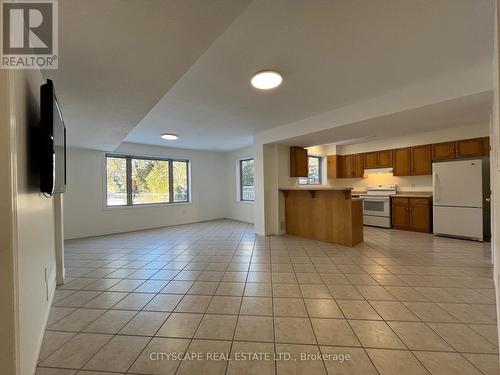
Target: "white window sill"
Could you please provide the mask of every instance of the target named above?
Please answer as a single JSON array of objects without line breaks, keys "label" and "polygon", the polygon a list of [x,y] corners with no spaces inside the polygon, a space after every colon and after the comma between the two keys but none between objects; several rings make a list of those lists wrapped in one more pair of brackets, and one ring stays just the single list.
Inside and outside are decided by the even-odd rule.
[{"label": "white window sill", "polygon": [[254,204],[255,201],[251,201],[237,200],[236,203],[249,204]]},{"label": "white window sill", "polygon": [[191,201],[187,202],[183,202],[167,203],[155,203],[138,205],[126,206],[128,205],[112,206],[104,206],[103,209],[106,210],[127,209],[148,208],[165,207],[169,207],[181,205],[192,205]]}]

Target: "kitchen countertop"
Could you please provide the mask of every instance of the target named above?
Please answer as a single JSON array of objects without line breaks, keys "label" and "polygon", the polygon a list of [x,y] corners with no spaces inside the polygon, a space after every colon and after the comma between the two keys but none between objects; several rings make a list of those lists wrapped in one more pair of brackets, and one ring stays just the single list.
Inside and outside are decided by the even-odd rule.
[{"label": "kitchen countertop", "polygon": [[425,198],[432,198],[433,194],[432,192],[398,192],[395,194],[391,195],[391,197],[407,197],[412,198],[410,197]]},{"label": "kitchen countertop", "polygon": [[346,187],[335,187],[315,186],[309,186],[307,187],[299,187],[281,188],[278,190],[283,191],[302,191],[300,190],[306,191],[310,191],[314,190],[319,191],[350,191],[353,189],[349,187],[345,188]]}]

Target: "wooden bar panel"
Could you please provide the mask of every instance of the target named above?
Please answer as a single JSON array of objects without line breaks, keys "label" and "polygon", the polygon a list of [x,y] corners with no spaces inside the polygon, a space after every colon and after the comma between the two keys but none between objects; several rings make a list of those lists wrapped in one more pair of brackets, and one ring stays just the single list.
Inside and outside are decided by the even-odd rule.
[{"label": "wooden bar panel", "polygon": [[354,246],[363,241],[363,234],[361,201],[352,201],[350,191],[334,190],[313,190],[314,194],[307,190],[285,190],[285,205],[286,233],[327,242],[330,242],[347,246]]}]

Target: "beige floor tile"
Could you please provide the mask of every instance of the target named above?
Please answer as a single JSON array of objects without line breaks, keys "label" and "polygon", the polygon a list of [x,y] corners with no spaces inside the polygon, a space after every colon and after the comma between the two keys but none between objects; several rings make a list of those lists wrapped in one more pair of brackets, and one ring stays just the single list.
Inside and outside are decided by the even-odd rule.
[{"label": "beige floor tile", "polygon": [[356,287],[360,294],[368,300],[375,300],[373,301],[382,300],[396,300],[396,298],[389,293],[386,289],[380,286],[367,286],[361,285]]},{"label": "beige floor tile", "polygon": [[219,285],[219,282],[218,282],[196,281],[189,290],[187,294],[202,295],[214,295]]},{"label": "beige floor tile", "polygon": [[76,311],[76,308],[61,307],[57,307],[53,306],[54,307],[51,307],[47,323],[47,327],[49,327],[63,318],[75,311]]},{"label": "beige floor tile", "polygon": [[257,297],[243,297],[240,313],[242,315],[252,315],[273,316],[273,307],[271,298]]},{"label": "beige floor tile", "polygon": [[278,358],[276,362],[277,370],[277,375],[287,375],[291,374],[298,375],[327,375],[323,361],[308,357],[308,355],[317,356],[320,351],[318,346],[314,345],[276,344],[276,353],[289,353],[291,357],[291,360],[286,360]]},{"label": "beige floor tile", "polygon": [[341,310],[347,319],[358,319],[379,320],[383,320],[379,315],[367,301],[347,300],[336,300]]},{"label": "beige floor tile", "polygon": [[495,345],[498,346],[499,342],[498,337],[498,330],[497,325],[486,325],[468,324],[469,327]]},{"label": "beige floor tile", "polygon": [[91,370],[105,371],[126,372],[150,340],[148,337],[126,336],[116,336],[106,344],[102,348],[84,367],[84,369]]},{"label": "beige floor tile", "polygon": [[56,306],[71,307],[80,307],[82,306],[99,295],[102,292],[96,291],[78,291],[73,293],[67,297],[62,299],[53,305]]},{"label": "beige floor tile", "polygon": [[472,305],[467,304],[449,303],[441,303],[438,305],[459,320],[464,323],[479,324],[496,324],[496,320],[493,318],[487,315]]},{"label": "beige floor tile", "polygon": [[350,282],[354,285],[356,285],[363,286],[361,285],[370,286],[379,286],[379,283],[372,277],[368,274],[362,274],[359,273],[355,274],[347,274],[345,275]]},{"label": "beige floor tile", "polygon": [[274,317],[275,333],[275,341],[282,343],[311,344],[316,344],[316,340],[309,319],[305,318],[298,318]]},{"label": "beige floor tile", "polygon": [[161,327],[155,336],[171,337],[178,338],[193,338],[196,331],[203,316],[202,314],[186,313],[172,313]]},{"label": "beige floor tile", "polygon": [[453,349],[438,335],[424,323],[416,322],[388,322],[388,324],[391,328],[406,345],[409,349],[414,350],[445,351],[453,351]]},{"label": "beige floor tile", "polygon": [[465,325],[463,324],[439,323],[428,323],[428,325],[450,345],[456,350],[460,352],[477,353],[498,353],[498,348],[496,347],[487,340]]},{"label": "beige floor tile", "polygon": [[99,318],[84,329],[84,332],[95,333],[104,333],[115,334],[119,331],[133,318],[136,313],[135,311],[117,310],[109,310],[99,317]]},{"label": "beige floor tile", "polygon": [[401,341],[397,336],[385,322],[379,321],[355,320],[349,320],[350,324],[361,343],[364,347],[394,349],[406,349],[405,345]]},{"label": "beige floor tile", "polygon": [[[183,298],[183,295],[167,294],[157,294],[144,308],[144,310],[150,311],[165,312],[169,312],[173,311]],[[189,296],[195,299],[202,296]],[[209,299],[212,297],[204,297]]]},{"label": "beige floor tile", "polygon": [[322,278],[321,277],[318,273],[302,273],[298,272],[297,274],[296,272],[296,277],[299,284],[322,284],[324,283]]},{"label": "beige floor tile", "polygon": [[333,298],[328,289],[325,285],[307,284],[301,284],[299,286],[303,296],[303,298],[310,298],[331,299]]},{"label": "beige floor tile", "polygon": [[236,316],[239,312],[242,300],[242,297],[222,296],[215,296],[212,300],[207,310],[207,313],[232,314]]},{"label": "beige floor tile", "polygon": [[466,359],[468,360],[476,367],[486,375],[497,375],[500,373],[499,364],[499,355],[479,354],[463,354]]},{"label": "beige floor tile", "polygon": [[118,292],[104,292],[98,296],[84,305],[85,308],[95,308],[108,309],[112,307],[117,303],[128,295],[128,293]]},{"label": "beige floor tile", "polygon": [[363,348],[344,347],[320,346],[321,352],[329,356],[323,360],[329,375],[377,375],[377,372],[364,350]]},{"label": "beige floor tile", "polygon": [[168,317],[169,313],[141,311],[130,320],[119,332],[119,334],[130,335],[136,335],[153,336],[159,329]]},{"label": "beige floor tile", "polygon": [[237,323],[234,339],[240,341],[249,341],[272,342],[274,341],[273,318],[271,317],[249,316],[240,316]]},{"label": "beige floor tile", "polygon": [[354,286],[346,285],[332,285],[328,287],[330,291],[330,292],[335,299],[356,300],[364,300],[364,298],[357,290]]},{"label": "beige floor tile", "polygon": [[274,344],[270,343],[242,342],[233,342],[231,353],[231,357],[232,361],[229,362],[226,375],[271,375],[275,374],[274,348]]},{"label": "beige floor tile", "polygon": [[141,285],[146,280],[134,279],[123,279],[123,280],[116,284],[107,291],[116,292],[131,292],[133,291]]},{"label": "beige floor tile", "polygon": [[271,283],[246,283],[245,289],[244,292],[244,296],[263,297],[272,297],[272,294]]},{"label": "beige floor tile", "polygon": [[429,300],[433,302],[443,302],[458,303],[462,302],[461,300],[450,293],[443,288],[423,287],[415,287],[416,290],[423,295]]},{"label": "beige floor tile", "polygon": [[236,296],[242,296],[244,291],[245,283],[229,283],[221,282],[216,292],[217,295]]},{"label": "beige floor tile", "polygon": [[465,359],[460,354],[454,353],[426,352],[414,352],[414,354],[420,361],[432,374],[445,375],[480,375],[481,373],[476,369]]},{"label": "beige floor tile", "polygon": [[383,319],[389,321],[419,321],[418,317],[408,310],[401,302],[397,301],[369,301],[372,306]]},{"label": "beige floor tile", "polygon": [[417,316],[420,320],[427,322],[443,322],[458,323],[458,320],[450,314],[441,308],[438,304],[431,302],[404,302],[404,305]]},{"label": "beige floor tile", "polygon": [[84,288],[83,287],[84,290],[103,291],[107,290],[116,284],[121,280],[119,279],[98,279],[98,280],[88,285]]},{"label": "beige floor tile", "polygon": [[191,375],[196,374],[205,375],[224,375],[225,373],[228,361],[222,359],[223,355],[229,358],[231,347],[231,342],[227,341],[203,340],[193,340],[189,346],[188,352],[193,353],[202,353],[202,359],[200,360],[183,361],[180,366],[176,374],[179,375]]},{"label": "beige floor tile", "polygon": [[91,358],[113,337],[109,335],[93,334],[81,333],[72,338],[56,351],[40,363],[41,366],[79,369]]},{"label": "beige floor tile", "polygon": [[292,298],[302,298],[302,295],[300,290],[298,284],[273,284],[273,296],[275,297]]},{"label": "beige floor tile", "polygon": [[411,287],[395,286],[386,286],[385,289],[390,293],[399,301],[415,302],[422,301],[420,302],[429,301],[429,299],[415,289]]},{"label": "beige floor tile", "polygon": [[235,330],[237,320],[237,316],[231,315],[224,315],[206,314],[203,318],[196,332],[195,337],[197,339],[209,339],[228,340],[232,340]]},{"label": "beige floor tile", "polygon": [[184,294],[188,292],[188,291],[194,283],[195,282],[189,281],[170,281],[161,291],[161,293],[170,294]]},{"label": "beige floor tile", "polygon": [[97,319],[103,314],[105,313],[105,310],[93,309],[82,309],[84,308],[76,310],[72,313],[59,321],[50,327],[51,330],[71,331],[76,332],[83,330],[84,328]]},{"label": "beige floor tile", "polygon": [[129,295],[113,306],[113,309],[124,310],[141,310],[153,299],[155,295],[150,293],[130,293]]},{"label": "beige floor tile", "polygon": [[324,299],[304,299],[306,307],[310,317],[325,318],[343,318],[344,316],[338,306],[334,300]]},{"label": "beige floor tile", "polygon": [[60,347],[69,340],[77,334],[73,332],[48,331],[46,331],[43,339],[39,355],[38,361],[40,362],[46,358]]},{"label": "beige floor tile", "polygon": [[187,295],[186,294],[178,304],[174,311],[177,312],[184,312],[201,313],[205,312],[212,298],[211,296]]},{"label": "beige floor tile", "polygon": [[410,351],[376,349],[367,349],[368,354],[375,365],[380,374],[381,375],[428,375],[429,373],[420,363]]},{"label": "beige floor tile", "polygon": [[272,275],[272,283],[275,284],[295,284],[298,282],[296,277],[294,273],[290,272],[273,272]]},{"label": "beige floor tile", "polygon": [[320,319],[312,318],[311,322],[319,345],[329,345],[336,346],[334,345],[349,346],[361,346],[353,331],[348,323],[346,319]]},{"label": "beige floor tile", "polygon": [[274,316],[303,317],[307,317],[308,315],[306,308],[302,299],[294,298],[273,298],[273,310]]},{"label": "beige floor tile", "polygon": [[35,372],[35,375],[75,375],[77,370],[60,369],[54,368],[46,368],[38,367]]},{"label": "beige floor tile", "polygon": [[[146,347],[131,367],[129,372],[137,374],[168,375],[173,375],[179,366],[181,361],[179,358],[171,355],[173,353],[184,353],[188,347],[190,340],[188,339],[162,338],[154,337]],[[159,353],[165,353],[170,354],[170,356],[156,354]]]}]

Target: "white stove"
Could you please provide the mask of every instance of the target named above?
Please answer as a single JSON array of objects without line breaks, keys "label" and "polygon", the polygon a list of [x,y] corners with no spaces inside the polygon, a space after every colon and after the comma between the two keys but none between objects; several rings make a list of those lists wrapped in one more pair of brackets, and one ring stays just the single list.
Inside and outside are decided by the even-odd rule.
[{"label": "white stove", "polygon": [[391,213],[390,196],[396,193],[396,185],[379,185],[375,186],[371,186],[367,187],[367,193],[359,196],[363,201],[363,224],[373,226],[389,228],[391,227]]}]

